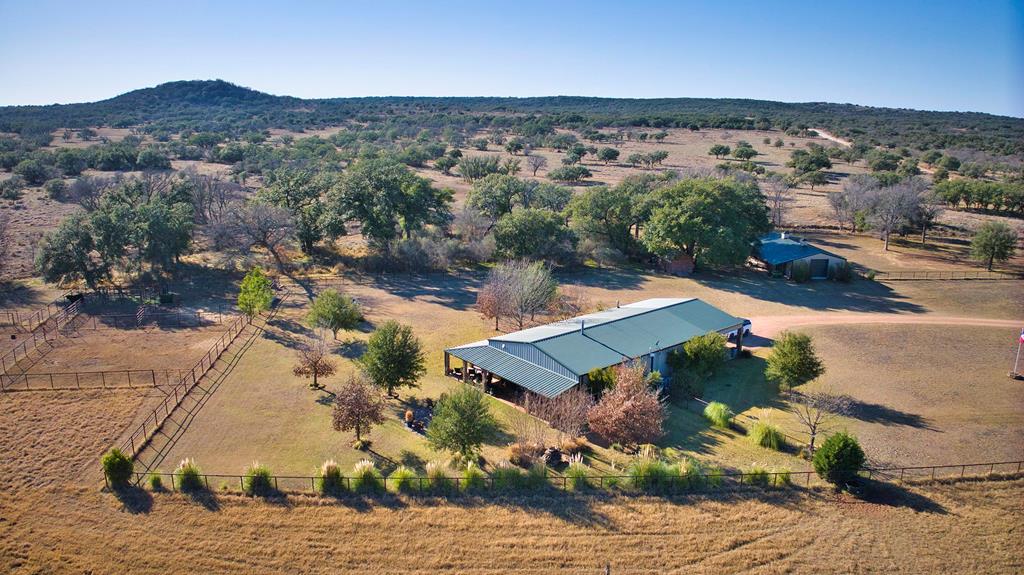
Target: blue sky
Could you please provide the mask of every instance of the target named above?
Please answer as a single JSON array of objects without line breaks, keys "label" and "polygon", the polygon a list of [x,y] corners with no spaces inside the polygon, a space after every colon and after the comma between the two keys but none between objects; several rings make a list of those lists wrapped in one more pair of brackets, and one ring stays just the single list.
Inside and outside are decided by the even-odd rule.
[{"label": "blue sky", "polygon": [[304,97],[395,95],[481,95],[494,96],[581,95],[615,97],[732,97],[795,101],[826,101],[924,109],[979,111],[1024,117],[1024,0],[963,2],[801,1],[721,2],[477,1],[205,2],[0,0],[0,104],[46,104],[96,100],[171,80],[219,78],[267,92]]}]

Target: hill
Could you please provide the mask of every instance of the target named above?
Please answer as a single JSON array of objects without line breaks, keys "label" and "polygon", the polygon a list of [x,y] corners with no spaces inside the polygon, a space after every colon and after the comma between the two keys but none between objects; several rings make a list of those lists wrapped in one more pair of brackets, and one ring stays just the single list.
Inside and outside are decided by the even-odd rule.
[{"label": "hill", "polygon": [[398,126],[463,130],[500,126],[523,134],[560,127],[591,129],[610,127],[664,128],[668,127],[801,130],[818,126],[842,137],[865,144],[923,149],[976,149],[999,155],[1024,154],[1024,119],[969,112],[938,112],[818,102],[793,103],[740,99],[679,98],[633,99],[563,96],[518,98],[480,97],[385,97],[306,99],[271,95],[220,80],[206,81],[177,81],[137,90],[100,102],[62,105],[0,107],[0,131],[15,132],[27,137],[59,129],[97,126],[140,127],[149,131],[218,131],[233,134],[269,128],[302,130],[357,121],[383,128]]}]

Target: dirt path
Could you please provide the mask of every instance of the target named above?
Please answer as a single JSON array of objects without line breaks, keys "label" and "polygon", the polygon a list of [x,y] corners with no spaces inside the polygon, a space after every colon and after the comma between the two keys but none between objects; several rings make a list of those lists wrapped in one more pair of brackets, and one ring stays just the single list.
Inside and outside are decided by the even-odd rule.
[{"label": "dirt path", "polygon": [[839,137],[832,134],[827,131],[820,128],[811,128],[811,130],[817,132],[819,136],[825,139],[839,144],[846,147],[851,147],[853,142]]},{"label": "dirt path", "polygon": [[925,314],[917,315],[882,313],[838,313],[826,312],[816,314],[751,317],[753,338],[744,341],[748,347],[759,347],[767,345],[771,339],[783,330],[795,327],[818,325],[887,324],[950,325],[1019,328],[1024,327],[1024,319],[1009,320]]}]

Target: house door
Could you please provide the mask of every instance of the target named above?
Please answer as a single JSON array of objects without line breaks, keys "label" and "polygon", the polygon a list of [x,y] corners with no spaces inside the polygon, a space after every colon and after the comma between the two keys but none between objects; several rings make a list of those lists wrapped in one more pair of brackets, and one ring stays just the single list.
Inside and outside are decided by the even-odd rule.
[{"label": "house door", "polygon": [[828,274],[829,261],[826,257],[825,259],[810,259],[810,269],[811,277],[816,278],[826,278]]}]

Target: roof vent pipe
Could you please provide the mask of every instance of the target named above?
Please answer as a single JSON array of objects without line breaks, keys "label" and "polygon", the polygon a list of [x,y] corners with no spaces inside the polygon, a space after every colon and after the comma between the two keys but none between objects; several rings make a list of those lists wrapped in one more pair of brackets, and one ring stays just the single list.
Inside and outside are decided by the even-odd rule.
[{"label": "roof vent pipe", "polygon": [[581,319],[580,326],[581,324],[580,333],[582,334],[584,331],[585,324],[585,320]]},{"label": "roof vent pipe", "polygon": [[616,302],[616,308],[620,308],[620,302],[618,299]]}]

